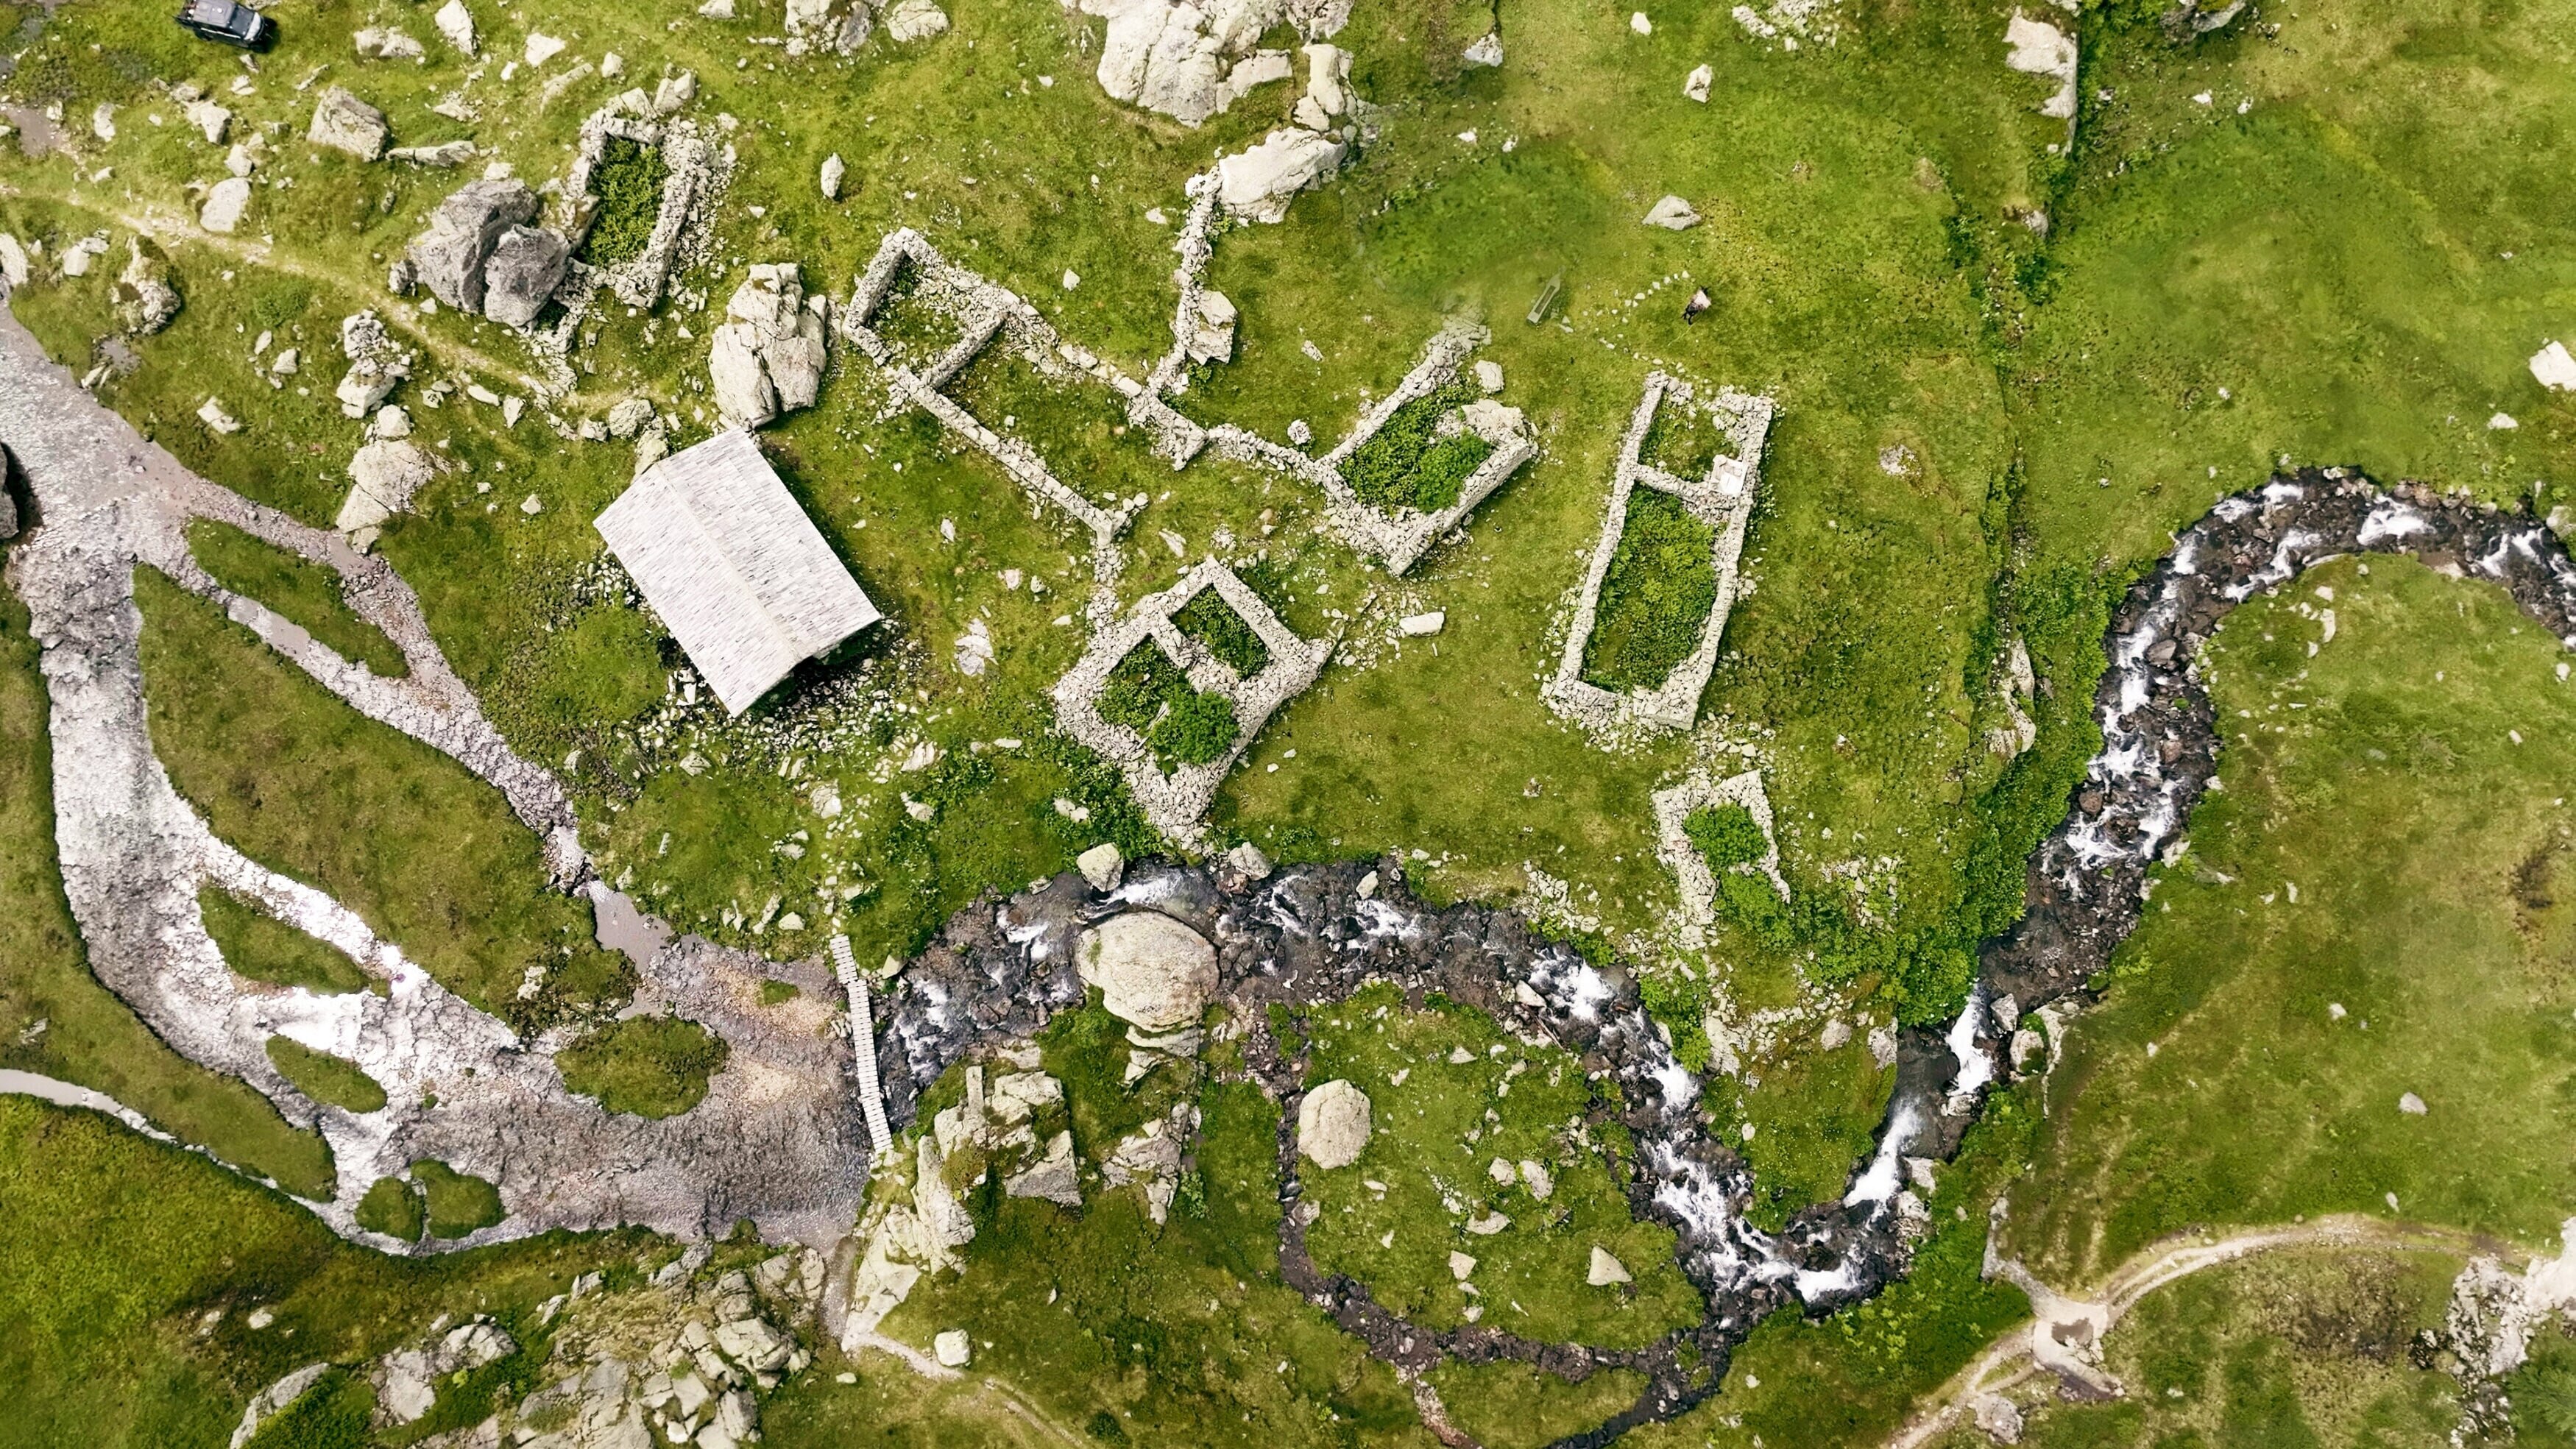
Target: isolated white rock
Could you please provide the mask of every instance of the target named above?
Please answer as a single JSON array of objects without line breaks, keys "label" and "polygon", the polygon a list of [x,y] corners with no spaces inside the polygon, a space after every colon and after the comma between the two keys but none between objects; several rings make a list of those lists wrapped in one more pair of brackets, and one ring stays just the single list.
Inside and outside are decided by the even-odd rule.
[{"label": "isolated white rock", "polygon": [[1196,1022],[1218,982],[1215,949],[1191,927],[1158,912],[1136,909],[1111,918],[1083,932],[1076,960],[1081,980],[1102,990],[1105,1008],[1122,1020],[1151,1031],[1166,1031]]},{"label": "isolated white rock", "polygon": [[1632,13],[1629,24],[1632,31],[1641,36],[1651,35],[1653,27],[1649,18],[1643,11]]},{"label": "isolated white rock", "polygon": [[1445,624],[1445,611],[1430,611],[1402,617],[1399,621],[1399,630],[1404,636],[1418,637],[1435,635],[1441,632]]},{"label": "isolated white rock", "polygon": [[1504,62],[1504,51],[1499,31],[1489,31],[1462,52],[1460,59],[1469,66],[1498,67]]},{"label": "isolated white rock", "polygon": [[523,60],[525,65],[533,69],[541,66],[567,48],[567,42],[563,39],[532,30],[526,38],[523,50]]},{"label": "isolated white rock", "polygon": [[217,182],[209,191],[200,214],[200,225],[210,233],[231,234],[242,220],[252,196],[251,184],[245,177],[233,176]]},{"label": "isolated white rock", "polygon": [[353,484],[334,521],[334,527],[345,534],[380,527],[393,516],[406,510],[419,489],[434,478],[434,467],[429,454],[406,438],[384,438],[364,444],[353,456],[348,469]]},{"label": "isolated white rock", "polygon": [[1714,77],[1713,67],[1704,63],[1694,68],[1686,77],[1683,89],[1685,97],[1695,102],[1706,103],[1709,99]]},{"label": "isolated white rock", "polygon": [[1700,224],[1701,217],[1688,202],[1676,195],[1666,195],[1656,203],[1642,219],[1643,224],[1675,231],[1683,231]]},{"label": "isolated white rock", "polygon": [[1347,151],[1341,141],[1304,129],[1284,128],[1273,131],[1247,151],[1221,159],[1217,165],[1220,202],[1229,213],[1247,220],[1275,223],[1284,219],[1291,197],[1336,171]]},{"label": "isolated white rock", "polygon": [[2073,119],[2076,108],[2076,87],[2079,59],[2077,43],[2072,37],[2047,22],[2031,19],[2016,9],[2008,24],[2005,40],[2011,48],[2005,63],[2014,71],[2053,78],[2059,82],[2059,89],[2039,107],[2039,114],[2056,119]]},{"label": "isolated white rock", "polygon": [[210,144],[220,144],[225,140],[232,114],[229,109],[208,99],[201,98],[187,103],[182,114],[189,126],[201,133]]},{"label": "isolated white rock", "polygon": [[1476,1258],[1463,1252],[1452,1250],[1448,1256],[1448,1264],[1453,1275],[1453,1280],[1463,1283],[1471,1276],[1478,1262]]},{"label": "isolated white rock", "polygon": [[1351,71],[1353,58],[1350,52],[1333,45],[1319,42],[1306,45],[1302,50],[1308,62],[1308,96],[1325,117],[1338,117],[1350,109],[1347,79]]},{"label": "isolated white rock", "polygon": [[2547,389],[2576,392],[2576,358],[2561,341],[2552,340],[2529,359],[2529,369],[2536,380]]},{"label": "isolated white rock", "polygon": [[966,1331],[951,1329],[937,1334],[934,1339],[934,1351],[937,1361],[943,1366],[951,1368],[964,1368],[970,1360],[970,1342]]},{"label": "isolated white rock", "polygon": [[382,156],[391,135],[385,114],[340,86],[331,86],[319,98],[308,131],[308,140],[317,145],[339,150],[372,162]]},{"label": "isolated white rock", "polygon": [[387,159],[441,169],[452,169],[471,161],[477,153],[473,141],[457,139],[433,145],[391,148],[386,154]]},{"label": "isolated white rock", "polygon": [[443,38],[457,51],[470,58],[478,55],[477,32],[473,16],[461,0],[448,0],[433,16],[433,22]]},{"label": "isolated white rock", "polygon": [[371,27],[358,30],[352,37],[355,50],[361,58],[420,61],[425,59],[426,51],[422,43],[401,30],[388,27]]},{"label": "isolated white rock", "polygon": [[727,303],[727,321],[717,328],[711,342],[709,370],[715,404],[731,426],[757,427],[786,412],[813,406],[827,359],[824,319],[816,307],[807,305],[797,264],[788,262],[751,266],[747,279]]},{"label": "isolated white rock", "polygon": [[934,0],[896,0],[884,16],[887,34],[898,43],[911,43],[932,38],[948,30],[950,24],[948,16]]},{"label": "isolated white rock", "polygon": [[1372,1128],[1371,1102],[1364,1092],[1345,1079],[1333,1079],[1309,1091],[1300,1104],[1298,1122],[1298,1151],[1318,1166],[1329,1170],[1349,1166],[1359,1158],[1370,1139]]},{"label": "isolated white rock", "polygon": [[210,430],[223,435],[237,434],[243,430],[243,424],[229,414],[217,398],[208,396],[195,414]]},{"label": "isolated white rock", "polygon": [[846,174],[846,163],[837,152],[827,157],[821,167],[819,175],[819,188],[826,201],[838,201]]},{"label": "isolated white rock", "polygon": [[1589,1286],[1607,1286],[1632,1282],[1632,1277],[1619,1260],[1596,1243],[1591,1249],[1587,1279]]},{"label": "isolated white rock", "polygon": [[1271,874],[1272,865],[1265,853],[1249,842],[1242,842],[1231,848],[1226,855],[1227,864],[1251,880],[1265,879]]},{"label": "isolated white rock", "polygon": [[11,288],[25,285],[31,273],[30,260],[23,246],[14,235],[0,231],[0,282]]},{"label": "isolated white rock", "polygon": [[1503,389],[1505,382],[1504,372],[1500,364],[1488,359],[1479,359],[1474,365],[1474,372],[1480,389],[1489,396],[1499,394]]},{"label": "isolated white rock", "polygon": [[1124,858],[1117,844],[1104,842],[1082,852],[1077,858],[1076,865],[1087,882],[1096,890],[1105,892],[1116,889],[1123,875]]},{"label": "isolated white rock", "polygon": [[2429,1109],[2423,1099],[2416,1093],[2409,1091],[2401,1095],[2398,1104],[2399,1109],[2402,1113],[2419,1116],[2426,1115]]}]

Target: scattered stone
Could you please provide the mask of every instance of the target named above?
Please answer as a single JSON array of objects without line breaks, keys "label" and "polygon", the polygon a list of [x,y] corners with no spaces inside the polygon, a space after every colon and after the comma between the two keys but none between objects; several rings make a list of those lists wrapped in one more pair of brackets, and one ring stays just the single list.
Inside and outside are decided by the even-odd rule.
[{"label": "scattered stone", "polygon": [[828,156],[821,166],[819,180],[821,194],[828,201],[839,201],[847,165],[837,152]]},{"label": "scattered stone", "polygon": [[1704,104],[1709,100],[1714,77],[1713,66],[1702,64],[1693,69],[1686,77],[1682,92],[1687,99]]},{"label": "scattered stone", "polygon": [[657,83],[652,104],[655,115],[671,115],[691,103],[697,95],[697,82],[694,72],[684,71],[676,75],[665,78]]},{"label": "scattered stone", "polygon": [[1208,363],[1224,363],[1232,357],[1239,313],[1230,300],[1212,288],[1202,288],[1198,294],[1196,322],[1188,352],[1192,361]]},{"label": "scattered stone", "polygon": [[620,440],[627,440],[636,436],[655,417],[654,407],[647,398],[630,397],[614,405],[607,414],[606,423],[611,436]]},{"label": "scattered stone", "polygon": [[695,12],[702,18],[728,21],[735,18],[735,8],[733,0],[705,0]]},{"label": "scattered stone", "polygon": [[1364,1092],[1345,1079],[1330,1080],[1309,1091],[1300,1103],[1298,1122],[1298,1151],[1326,1170],[1349,1166],[1358,1159],[1370,1139],[1372,1128],[1371,1102]]},{"label": "scattered stone", "polygon": [[118,131],[113,118],[116,107],[111,103],[102,102],[94,107],[91,119],[91,128],[94,136],[100,141],[112,143],[117,137]]},{"label": "scattered stone", "polygon": [[433,22],[444,39],[457,51],[470,58],[478,56],[477,29],[471,13],[461,0],[448,0],[434,15]]},{"label": "scattered stone", "polygon": [[187,103],[183,111],[183,117],[190,126],[200,132],[210,144],[223,144],[233,114],[229,109],[211,100],[201,98]]},{"label": "scattered stone", "polygon": [[1819,1048],[1826,1051],[1836,1050],[1848,1043],[1854,1034],[1852,1028],[1846,1020],[1837,1017],[1829,1020],[1819,1037]]},{"label": "scattered stone", "polygon": [[381,1426],[417,1422],[435,1406],[439,1383],[450,1376],[466,1373],[502,1359],[517,1350],[517,1344],[491,1321],[479,1318],[456,1327],[428,1346],[391,1352],[378,1362],[372,1375],[377,1391],[376,1419]]},{"label": "scattered stone", "polygon": [[896,0],[884,16],[887,33],[896,43],[907,44],[932,38],[948,30],[950,24],[948,16],[934,0]]},{"label": "scattered stone", "polygon": [[248,180],[238,175],[218,182],[211,188],[200,214],[200,224],[208,233],[231,234],[239,224],[251,199],[252,189]]},{"label": "scattered stone", "polygon": [[934,1350],[937,1361],[946,1368],[963,1368],[968,1364],[970,1357],[970,1341],[965,1331],[952,1329],[940,1332],[934,1339]]},{"label": "scattered stone", "polygon": [[1503,45],[1498,31],[1489,31],[1461,52],[1461,60],[1469,66],[1488,67],[1499,67],[1504,61]]},{"label": "scattered stone", "polygon": [[318,101],[308,132],[308,139],[315,144],[345,152],[368,162],[380,159],[390,139],[390,129],[384,114],[340,86],[327,87]]},{"label": "scattered stone", "polygon": [[2018,1407],[2008,1398],[1992,1393],[1980,1396],[1975,1405],[1975,1423],[1995,1444],[2018,1445],[2023,1431],[2023,1421]]},{"label": "scattered stone", "polygon": [[1503,370],[1500,364],[1489,359],[1480,359],[1474,363],[1474,371],[1479,388],[1489,396],[1498,395],[1503,389],[1505,380]]},{"label": "scattered stone", "polygon": [[425,47],[416,39],[397,29],[370,27],[354,32],[353,41],[357,53],[361,58],[372,59],[424,61],[426,56]]},{"label": "scattered stone", "polygon": [[228,150],[225,163],[228,174],[237,178],[246,178],[252,174],[258,164],[256,155],[250,145],[235,142]]},{"label": "scattered stone", "polygon": [[432,145],[394,148],[387,153],[388,159],[412,164],[444,169],[457,167],[471,161],[478,152],[470,140],[458,139]]},{"label": "scattered stone", "polygon": [[1132,910],[1104,921],[1082,933],[1077,960],[1081,980],[1102,990],[1106,1009],[1122,1020],[1149,1030],[1169,1030],[1196,1021],[1217,984],[1217,963],[1213,947],[1194,930],[1171,917],[1149,910]]},{"label": "scattered stone", "polygon": [[1291,443],[1295,446],[1302,448],[1312,443],[1314,439],[1313,430],[1306,420],[1299,418],[1291,421],[1287,433]]},{"label": "scattered stone", "polygon": [[1668,194],[1658,201],[1643,218],[1643,224],[1675,231],[1685,231],[1701,223],[1702,218],[1688,202],[1678,196]]},{"label": "scattered stone", "polygon": [[2011,48],[2005,64],[2014,71],[2051,78],[2060,82],[2057,90],[2039,108],[2039,115],[2072,121],[2076,112],[2076,90],[2079,61],[2078,45],[2074,38],[2045,21],[2031,19],[2016,9],[2009,21],[2005,41]]},{"label": "scattered stone", "polygon": [[1463,1225],[1468,1233],[1481,1236],[1489,1236],[1498,1234],[1510,1226],[1511,1219],[1503,1213],[1493,1212],[1473,1219]]},{"label": "scattered stone", "polygon": [[1347,152],[1342,142],[1311,130],[1284,128],[1270,132],[1264,140],[1241,153],[1223,158],[1217,164],[1219,199],[1226,211],[1239,218],[1268,223],[1283,221],[1291,197],[1336,171]]},{"label": "scattered stone", "polygon": [[0,231],[0,283],[12,288],[25,285],[31,274],[30,260],[23,246],[14,235]]},{"label": "scattered stone", "polygon": [[2398,1104],[2399,1109],[2402,1113],[2419,1116],[2426,1115],[2429,1109],[2423,1099],[2416,1093],[2409,1091],[2401,1095]]},{"label": "scattered stone", "polygon": [[393,340],[381,320],[371,309],[345,318],[341,326],[341,347],[351,366],[334,391],[345,416],[359,419],[377,408],[409,373],[412,354]]},{"label": "scattered stone", "polygon": [[522,58],[526,66],[531,69],[539,68],[566,49],[568,43],[562,39],[532,30],[525,39]]},{"label": "scattered stone", "polygon": [[1478,1263],[1476,1258],[1462,1252],[1453,1250],[1448,1254],[1448,1263],[1453,1276],[1453,1280],[1462,1283],[1468,1280]]},{"label": "scattered stone", "polygon": [[128,335],[150,335],[163,330],[182,308],[182,299],[172,283],[168,266],[144,252],[139,238],[129,238],[130,261],[119,276],[114,292],[119,317]]},{"label": "scattered stone", "polygon": [[2528,364],[2531,374],[2546,389],[2576,393],[2576,358],[2561,341],[2552,340],[2530,358]]},{"label": "scattered stone", "polygon": [[208,396],[195,414],[207,427],[216,433],[226,435],[237,434],[243,430],[243,424],[229,414],[217,398]]},{"label": "scattered stone", "polygon": [[228,1449],[244,1449],[265,1420],[293,1404],[326,1375],[332,1366],[326,1361],[307,1365],[284,1376],[254,1396],[244,1410],[242,1419],[230,1438]]},{"label": "scattered stone", "polygon": [[348,470],[353,484],[334,520],[334,528],[345,534],[354,535],[381,528],[392,516],[407,510],[415,494],[435,476],[434,463],[426,451],[402,436],[376,438],[360,447],[351,459]]},{"label": "scattered stone", "polygon": [[1652,35],[1652,24],[1648,16],[1642,11],[1632,13],[1629,24],[1632,31],[1639,36]]},{"label": "scattered stone", "polygon": [[1596,1243],[1591,1250],[1587,1279],[1588,1284],[1595,1287],[1629,1283],[1633,1281],[1631,1275],[1617,1258]]},{"label": "scattered stone", "polygon": [[1523,1184],[1535,1200],[1542,1202],[1548,1201],[1552,1196],[1554,1185],[1552,1175],[1544,1165],[1532,1159],[1521,1159],[1517,1165],[1519,1175]]},{"label": "scattered stone", "polygon": [[1406,636],[1417,637],[1435,635],[1441,632],[1445,624],[1445,611],[1431,611],[1402,617],[1399,621],[1399,631]]},{"label": "scattered stone", "polygon": [[1232,868],[1252,880],[1266,879],[1272,871],[1272,865],[1264,852],[1250,842],[1242,842],[1231,848],[1226,855],[1226,861]]},{"label": "scattered stone", "polygon": [[748,278],[727,303],[727,321],[715,330],[708,364],[715,403],[730,427],[759,427],[785,412],[810,407],[816,399],[827,357],[823,298],[806,299],[795,262],[751,266]]},{"label": "scattered stone", "polygon": [[1124,858],[1116,843],[1104,842],[1080,853],[1076,862],[1078,869],[1094,889],[1103,892],[1114,890],[1122,879]]}]

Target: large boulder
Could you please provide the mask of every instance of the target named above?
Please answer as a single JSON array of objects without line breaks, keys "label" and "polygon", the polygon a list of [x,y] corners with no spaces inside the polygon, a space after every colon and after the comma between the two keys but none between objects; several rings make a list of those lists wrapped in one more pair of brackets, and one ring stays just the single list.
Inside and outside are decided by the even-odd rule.
[{"label": "large boulder", "polygon": [[215,183],[209,191],[200,213],[200,225],[210,233],[230,234],[238,227],[252,198],[251,182],[241,176],[231,176]]},{"label": "large boulder", "polygon": [[319,99],[308,132],[308,139],[317,145],[338,149],[370,162],[379,159],[390,141],[390,129],[385,114],[338,85],[327,88]]},{"label": "large boulder", "polygon": [[416,269],[418,279],[442,304],[477,314],[485,309],[485,266],[503,236],[533,220],[540,206],[535,193],[521,180],[486,178],[469,183],[448,196],[432,214],[429,230],[411,244],[406,254]]},{"label": "large boulder", "polygon": [[727,320],[711,338],[710,380],[717,407],[730,427],[757,427],[786,412],[814,405],[827,359],[824,299],[804,295],[795,262],[751,266],[748,279],[728,301]]},{"label": "large boulder", "polygon": [[1328,136],[1297,127],[1275,130],[1247,151],[1220,159],[1217,169],[1220,202],[1228,212],[1242,219],[1272,223],[1283,221],[1291,197],[1337,170],[1346,153],[1343,143]]},{"label": "large boulder", "polygon": [[416,492],[434,478],[435,468],[429,453],[405,438],[380,438],[359,448],[348,465],[352,486],[333,524],[342,533],[355,534],[379,527],[394,515],[408,508]]},{"label": "large boulder", "polygon": [[484,268],[484,315],[511,327],[525,327],[535,319],[564,276],[571,250],[566,239],[550,230],[515,225],[500,235]]},{"label": "large boulder", "polygon": [[1326,1082],[1308,1092],[1299,1106],[1298,1151],[1323,1169],[1337,1169],[1356,1163],[1372,1133],[1371,1103],[1366,1094],[1347,1080],[1337,1079]]},{"label": "large boulder", "polygon": [[895,0],[884,15],[887,33],[897,42],[907,44],[931,38],[948,30],[950,22],[948,17],[935,0]]},{"label": "large boulder", "polygon": [[1216,988],[1218,976],[1215,950],[1198,932],[1172,918],[1147,909],[1117,915],[1082,933],[1077,962],[1082,981],[1102,989],[1105,1007],[1118,1018],[1149,1031],[1167,1031],[1196,1021]]}]

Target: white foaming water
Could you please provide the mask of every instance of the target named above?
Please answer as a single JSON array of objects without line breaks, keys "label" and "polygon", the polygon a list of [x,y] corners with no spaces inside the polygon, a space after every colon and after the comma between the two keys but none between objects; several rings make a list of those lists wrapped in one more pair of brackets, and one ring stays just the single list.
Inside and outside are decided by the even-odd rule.
[{"label": "white foaming water", "polygon": [[1901,1161],[1905,1146],[1923,1123],[1922,1107],[1917,1101],[1907,1098],[1899,1101],[1894,1108],[1871,1164],[1856,1180],[1843,1201],[1846,1207],[1865,1204],[1882,1205],[1892,1198],[1901,1184]]},{"label": "white foaming water", "polygon": [[2429,529],[2431,525],[2422,515],[2407,507],[2391,502],[2374,509],[2364,520],[2357,535],[2359,543],[2367,545],[2386,539],[2403,538]]},{"label": "white foaming water", "polygon": [[1986,1005],[1984,985],[1973,987],[1966,1004],[1945,1035],[1945,1042],[1953,1054],[1958,1066],[1958,1074],[1949,1095],[1953,1103],[1968,1100],[1992,1080],[1994,1073],[1992,1061],[1975,1045],[1975,1039],[1984,1022]]}]

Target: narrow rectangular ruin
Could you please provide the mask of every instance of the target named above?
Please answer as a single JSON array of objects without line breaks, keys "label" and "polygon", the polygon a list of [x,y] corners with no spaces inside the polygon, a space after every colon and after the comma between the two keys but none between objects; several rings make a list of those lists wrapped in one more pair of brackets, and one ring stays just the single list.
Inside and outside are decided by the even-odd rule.
[{"label": "narrow rectangular ruin", "polygon": [[[1748,523],[1756,502],[1762,454],[1774,408],[1770,398],[1724,390],[1704,404],[1684,385],[1660,371],[1648,374],[1644,392],[1623,439],[1604,514],[1557,671],[1541,691],[1550,708],[1607,744],[1642,733],[1688,730],[1696,720],[1700,698],[1714,672],[1726,622],[1738,590],[1738,565]],[[1656,684],[1612,691],[1584,678],[1587,655],[1599,618],[1602,591],[1628,524],[1632,496],[1640,486],[1678,500],[1689,516],[1711,529],[1715,592],[1693,651]],[[1702,476],[1686,479],[1644,461],[1641,456],[1660,407],[1703,408],[1734,452],[1718,451]]]}]

